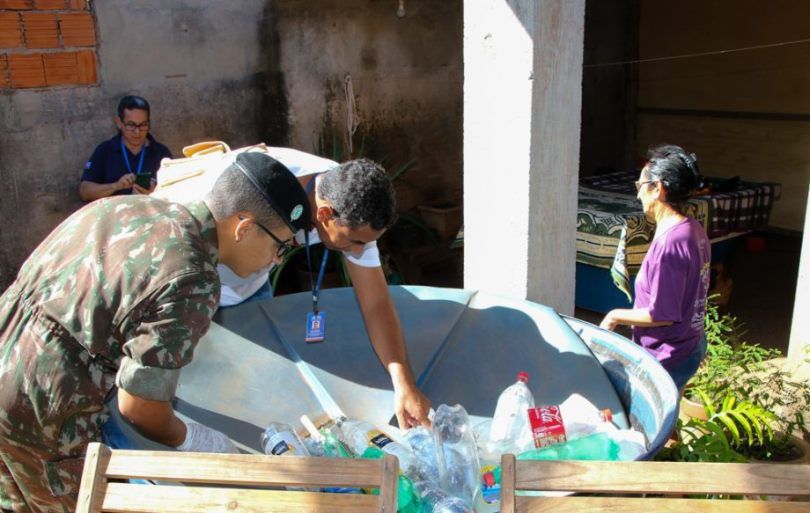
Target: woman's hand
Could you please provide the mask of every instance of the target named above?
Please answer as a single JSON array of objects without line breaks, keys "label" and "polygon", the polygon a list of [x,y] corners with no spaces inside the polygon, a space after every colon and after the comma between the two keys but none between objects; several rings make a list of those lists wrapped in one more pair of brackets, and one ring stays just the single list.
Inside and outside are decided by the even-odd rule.
[{"label": "woman's hand", "polygon": [[600,323],[599,327],[610,331],[614,331],[618,325],[618,319],[615,318],[615,314],[616,310],[612,310],[608,312]]}]

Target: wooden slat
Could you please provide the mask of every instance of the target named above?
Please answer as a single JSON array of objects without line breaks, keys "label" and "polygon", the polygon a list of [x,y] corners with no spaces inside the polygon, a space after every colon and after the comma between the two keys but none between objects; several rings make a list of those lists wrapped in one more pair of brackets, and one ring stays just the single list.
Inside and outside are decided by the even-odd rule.
[{"label": "wooden slat", "polygon": [[802,502],[735,500],[684,499],[597,497],[527,497],[517,496],[516,501],[516,512],[521,513],[643,513],[651,512],[664,513],[807,513],[810,509],[810,503]]},{"label": "wooden slat", "polygon": [[398,460],[394,455],[386,454],[383,459],[383,463],[382,482],[380,488],[379,513],[396,513],[398,486],[398,475],[399,471]]},{"label": "wooden slat", "polygon": [[516,508],[515,499],[516,473],[516,462],[514,454],[506,454],[502,456],[501,465],[501,488],[500,513],[514,513]]},{"label": "wooden slat", "polygon": [[516,490],[547,490],[583,492],[606,492],[671,493],[684,494],[689,493],[810,496],[810,465],[788,465],[757,463],[734,464],[728,463],[691,463],[624,461],[605,462],[589,461],[516,461]]},{"label": "wooden slat", "polygon": [[80,484],[80,491],[77,504],[76,513],[95,513],[99,512],[102,498],[101,487],[106,484],[105,471],[111,452],[109,448],[99,443],[89,443],[85,457],[85,461]]},{"label": "wooden slat", "polygon": [[122,513],[210,513],[214,512],[245,513],[377,513],[380,497],[372,495],[354,494],[336,494],[298,491],[276,490],[255,490],[232,488],[199,487],[108,483],[102,507],[103,512]]},{"label": "wooden slat", "polygon": [[133,478],[192,483],[211,483],[245,485],[259,485],[276,484],[285,486],[308,485],[359,487],[380,487],[384,461],[376,460],[317,458],[282,458],[263,455],[186,453],[178,452],[114,450],[107,468],[107,478]]}]

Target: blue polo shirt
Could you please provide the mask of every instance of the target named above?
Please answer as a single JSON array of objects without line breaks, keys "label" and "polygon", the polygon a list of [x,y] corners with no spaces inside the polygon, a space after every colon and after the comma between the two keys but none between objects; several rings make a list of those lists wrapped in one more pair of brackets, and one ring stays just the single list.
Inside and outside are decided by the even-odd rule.
[{"label": "blue polo shirt", "polygon": [[[147,134],[147,141],[139,154],[132,154],[125,145],[122,153],[121,138],[120,133],[112,138],[99,144],[86,164],[82,175],[81,180],[102,184],[114,183],[131,170],[134,174],[138,168],[141,152],[146,151],[141,172],[151,172],[157,174],[162,158],[172,158],[170,150],[165,146],[154,139],[151,134]],[[115,195],[131,194],[132,188],[115,191]],[[125,155],[129,162],[129,170],[124,159]]]}]

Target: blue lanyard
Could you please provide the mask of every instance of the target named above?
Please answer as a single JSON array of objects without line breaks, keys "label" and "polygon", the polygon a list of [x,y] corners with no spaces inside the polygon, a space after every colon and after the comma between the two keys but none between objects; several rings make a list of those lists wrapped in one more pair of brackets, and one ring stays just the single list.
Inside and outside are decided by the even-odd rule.
[{"label": "blue lanyard", "polygon": [[317,282],[313,283],[312,276],[312,270],[308,232],[305,230],[305,237],[307,261],[312,292],[313,308],[313,313],[318,314],[318,297],[328,258],[329,250],[324,247],[324,253],[317,279]]},{"label": "blue lanyard", "polygon": [[[122,155],[127,168],[130,174],[132,174],[131,164],[130,164],[126,148],[122,136],[120,140]],[[139,161],[136,173],[136,175],[140,175],[141,172],[145,154],[147,149],[145,143],[141,150],[140,155]]]}]

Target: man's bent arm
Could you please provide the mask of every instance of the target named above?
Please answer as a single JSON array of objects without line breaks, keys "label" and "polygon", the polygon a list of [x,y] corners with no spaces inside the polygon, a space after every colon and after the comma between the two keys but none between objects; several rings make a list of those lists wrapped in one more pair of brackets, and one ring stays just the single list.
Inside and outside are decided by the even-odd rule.
[{"label": "man's bent arm", "polygon": [[119,190],[129,188],[133,186],[135,175],[129,173],[124,175],[115,182],[111,183],[99,183],[88,180],[81,180],[79,188],[79,193],[82,200],[87,202],[110,196]]},{"label": "man's bent arm", "polygon": [[82,200],[87,202],[110,196],[119,190],[118,184],[117,182],[111,183],[98,183],[85,180],[80,182],[79,193]]},{"label": "man's bent arm", "polygon": [[418,424],[430,425],[427,416],[430,405],[429,401],[416,387],[414,376],[409,364],[402,328],[381,267],[365,267],[347,262],[355,293],[373,348],[379,359],[391,377],[397,403],[397,416],[401,428],[406,428]]},{"label": "man's bent arm", "polygon": [[165,445],[176,447],[184,442],[186,435],[186,426],[174,413],[171,402],[149,400],[130,394],[119,387],[118,392],[118,407],[122,416],[135,426],[140,433],[150,439]]}]

